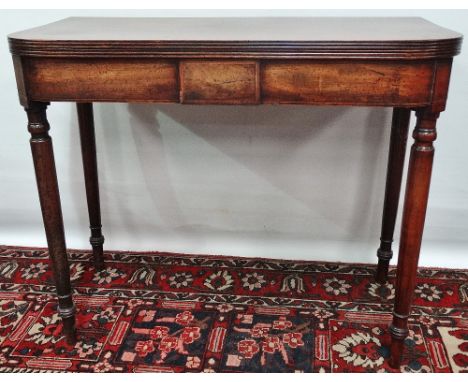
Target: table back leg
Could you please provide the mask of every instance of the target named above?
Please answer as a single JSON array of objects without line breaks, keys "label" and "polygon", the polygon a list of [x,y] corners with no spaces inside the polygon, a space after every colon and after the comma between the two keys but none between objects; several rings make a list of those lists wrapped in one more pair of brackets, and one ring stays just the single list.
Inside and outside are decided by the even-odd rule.
[{"label": "table back leg", "polygon": [[410,161],[409,165],[402,224],[396,283],[396,293],[392,324],[390,330],[392,338],[390,363],[392,367],[399,368],[403,350],[404,341],[408,334],[407,324],[416,282],[418,261],[422,238],[428,198],[434,152],[433,142],[436,138],[436,121],[439,114],[426,109],[417,110],[417,123],[413,135],[415,141],[411,149]]},{"label": "table back leg", "polygon": [[389,263],[393,255],[392,246],[394,232],[399,202],[406,149],[411,109],[401,108],[394,108],[393,113],[388,162],[386,184],[382,222],[380,245],[379,249],[377,250],[378,264],[376,275],[376,281],[382,283],[387,282],[388,274]]},{"label": "table back leg", "polygon": [[58,297],[58,312],[63,321],[63,333],[71,344],[75,341],[75,308],[73,303],[70,279],[70,273],[66,249],[64,230],[59,191],[53,152],[52,140],[48,133],[49,127],[46,114],[47,103],[33,102],[25,107],[28,118],[28,129],[31,134],[30,142],[34,164],[40,202],[49,251]]},{"label": "table back leg", "polygon": [[91,234],[90,241],[93,251],[94,261],[96,270],[100,270],[104,267],[103,250],[104,237],[101,230],[101,220],[98,175],[93,112],[93,108],[91,103],[77,103],[77,107],[79,126],[81,146],[87,200]]}]

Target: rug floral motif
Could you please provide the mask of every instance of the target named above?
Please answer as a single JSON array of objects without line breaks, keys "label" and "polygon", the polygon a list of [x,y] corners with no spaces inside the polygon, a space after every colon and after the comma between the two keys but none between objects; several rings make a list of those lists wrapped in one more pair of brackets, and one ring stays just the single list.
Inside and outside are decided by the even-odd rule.
[{"label": "rug floral motif", "polygon": [[390,336],[388,331],[395,292],[393,283],[395,269],[390,270],[390,283],[382,285],[374,282],[375,267],[371,265],[308,262],[159,253],[106,252],[105,269],[94,272],[90,253],[86,251],[68,251],[77,313],[78,338],[76,344],[68,344],[62,335],[47,250],[0,246],[0,372],[14,372],[293,372],[468,372],[468,271],[420,268],[402,365],[398,371],[388,365]]}]

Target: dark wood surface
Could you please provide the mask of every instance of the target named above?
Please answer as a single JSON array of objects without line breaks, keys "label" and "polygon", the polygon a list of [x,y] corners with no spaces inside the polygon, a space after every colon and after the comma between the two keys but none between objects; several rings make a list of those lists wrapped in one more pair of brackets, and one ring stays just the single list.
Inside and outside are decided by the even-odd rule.
[{"label": "dark wood surface", "polygon": [[450,59],[435,61],[391,61],[342,59],[338,60],[280,60],[276,59],[266,60],[181,59],[125,58],[56,58],[22,57],[22,82],[26,88],[22,93],[24,97],[37,101],[122,102],[139,102],[217,104],[261,104],[348,105],[414,107],[432,104],[434,82],[434,73],[437,65],[450,64]]},{"label": "dark wood surface", "polygon": [[179,65],[180,103],[204,104],[208,103],[217,104],[256,104],[261,103],[259,70],[260,72],[260,65],[257,61],[241,60],[235,61],[215,60],[183,60]]},{"label": "dark wood surface", "polygon": [[459,33],[440,27],[421,18],[69,18],[54,23],[8,35],[12,54],[35,56],[68,56],[93,57],[130,56],[134,57],[149,56],[186,57],[285,57],[308,58],[312,57],[329,58],[348,57],[359,58],[418,59],[451,57],[458,53],[462,37]]},{"label": "dark wood surface", "polygon": [[354,60],[346,59],[339,60],[315,60],[311,61],[281,60],[270,60],[262,65],[261,76],[262,99],[264,103],[297,104],[389,106],[422,106],[430,103],[434,67],[432,63],[426,61],[409,63],[400,61]]},{"label": "dark wood surface", "polygon": [[393,112],[389,151],[385,194],[382,221],[381,235],[380,239],[381,243],[377,252],[378,262],[378,266],[376,274],[376,280],[381,283],[386,283],[388,275],[389,263],[393,255],[392,244],[400,196],[400,192],[403,174],[411,110],[403,108],[395,108]]},{"label": "dark wood surface", "polygon": [[398,368],[400,365],[404,342],[409,332],[407,323],[409,318],[416,280],[416,274],[421,245],[427,206],[434,154],[433,142],[436,138],[436,122],[440,113],[435,113],[428,109],[417,110],[417,123],[413,133],[414,143],[411,148],[405,196],[405,204],[402,221],[396,282],[396,290],[393,320],[390,330],[392,336],[391,351],[391,365]]},{"label": "dark wood surface", "polygon": [[90,238],[90,243],[93,249],[94,262],[96,270],[102,270],[104,265],[103,252],[104,237],[102,233],[101,216],[99,190],[97,161],[94,123],[93,108],[91,103],[77,103],[77,109],[81,148],[86,192],[91,235]]},{"label": "dark wood surface", "polygon": [[39,197],[51,262],[57,291],[58,303],[58,312],[63,321],[63,331],[69,342],[75,342],[75,309],[72,297],[69,266],[67,257],[63,221],[53,150],[52,140],[48,133],[50,128],[46,115],[47,103],[33,102],[25,108],[28,119],[28,130],[31,135],[30,143],[34,164]]},{"label": "dark wood surface", "polygon": [[29,58],[23,58],[25,69],[25,80],[28,88],[27,93],[30,98],[38,100],[45,99],[52,101],[75,101],[86,102],[101,101],[124,102],[178,102],[179,98],[178,79],[178,67],[176,62],[170,60],[122,58],[117,59],[97,58],[79,60],[67,58]]},{"label": "dark wood surface", "polygon": [[45,110],[49,101],[70,101],[78,103],[79,122],[91,231],[91,242],[97,266],[102,267],[102,238],[92,102],[176,102],[194,104],[256,104],[263,103],[321,105],[389,106],[394,107],[377,278],[380,282],[386,281],[399,198],[410,110],[416,110],[417,120],[409,166],[400,239],[395,306],[392,325],[391,364],[399,368],[404,341],[408,333],[407,323],[410,312],[427,205],[436,133],[435,126],[438,115],[445,109],[453,57],[460,51],[461,35],[418,18],[376,18],[186,19],[115,19],[71,18],[9,36],[20,102],[26,109],[41,206],[59,299],[59,312],[64,321],[64,331],[70,341],[74,341],[74,313],[59,194],[51,140]]}]

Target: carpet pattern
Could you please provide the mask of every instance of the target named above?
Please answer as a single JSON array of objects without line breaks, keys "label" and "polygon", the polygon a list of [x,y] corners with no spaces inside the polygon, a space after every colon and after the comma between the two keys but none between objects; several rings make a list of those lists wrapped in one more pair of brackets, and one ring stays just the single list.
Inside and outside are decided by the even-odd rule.
[{"label": "carpet pattern", "polygon": [[77,311],[78,343],[69,346],[60,334],[61,324],[56,312],[56,298],[46,250],[0,246],[0,372],[82,371],[87,372],[402,372],[468,372],[468,271],[422,268],[419,273],[403,362],[399,371],[388,366],[390,337],[388,332],[395,290],[391,282],[383,285],[373,282],[374,265],[307,262],[157,253],[107,252],[105,269],[97,273],[93,270],[90,252],[70,250],[69,254]]}]

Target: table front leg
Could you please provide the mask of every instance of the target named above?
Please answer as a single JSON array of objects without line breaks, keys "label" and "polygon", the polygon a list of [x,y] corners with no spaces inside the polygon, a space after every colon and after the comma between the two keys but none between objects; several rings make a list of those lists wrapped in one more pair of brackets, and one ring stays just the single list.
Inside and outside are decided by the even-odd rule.
[{"label": "table front leg", "polygon": [[417,123],[413,134],[414,142],[411,151],[406,190],[401,233],[396,282],[396,293],[392,324],[389,329],[392,337],[390,366],[397,368],[400,366],[403,351],[404,341],[408,334],[407,322],[410,312],[416,281],[418,261],[422,238],[428,199],[434,151],[433,142],[436,138],[436,123],[439,113],[434,113],[427,109],[417,110]]},{"label": "table front leg", "polygon": [[399,202],[406,149],[411,110],[402,108],[394,108],[393,113],[387,171],[386,185],[380,242],[381,241],[379,249],[377,250],[378,264],[376,275],[376,281],[382,283],[387,282],[389,263],[393,255],[392,246],[394,232]]},{"label": "table front leg", "polygon": [[37,102],[32,102],[25,107],[28,118],[28,129],[31,135],[30,141],[43,219],[51,263],[56,286],[58,301],[58,312],[63,322],[63,333],[66,337],[68,342],[72,343],[76,341],[75,334],[75,308],[73,303],[70,279],[70,271],[67,256],[60,198],[53,152],[52,140],[48,133],[49,127],[46,114],[47,103]]},{"label": "table front leg", "polygon": [[98,175],[94,126],[93,107],[91,103],[77,103],[77,107],[81,147],[87,200],[91,234],[90,241],[92,247],[95,266],[96,270],[100,270],[104,267],[103,252],[104,235],[102,235]]}]

